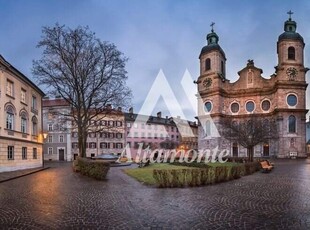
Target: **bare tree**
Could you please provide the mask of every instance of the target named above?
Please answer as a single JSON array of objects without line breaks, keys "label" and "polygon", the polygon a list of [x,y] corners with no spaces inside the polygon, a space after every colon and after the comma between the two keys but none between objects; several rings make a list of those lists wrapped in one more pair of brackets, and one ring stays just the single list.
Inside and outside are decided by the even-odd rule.
[{"label": "bare tree", "polygon": [[242,146],[247,149],[249,161],[253,161],[254,151],[254,147],[259,144],[264,143],[270,142],[270,140],[278,139],[278,134],[276,121],[273,119],[264,118],[256,116],[251,116],[247,119],[239,120],[235,120],[231,117],[227,118],[223,118],[220,124],[221,128],[220,129],[221,136],[228,140],[233,141],[238,143]]},{"label": "bare tree", "polygon": [[127,106],[130,101],[131,95],[131,91],[126,85],[127,76],[126,75],[125,65],[127,58],[117,49],[115,45],[108,42],[103,42],[99,39],[86,27],[77,26],[74,30],[57,24],[53,27],[43,27],[42,34],[42,39],[36,47],[43,48],[42,59],[33,61],[33,72],[41,86],[45,86],[50,95],[59,95],[68,102],[71,107],[71,114],[63,114],[71,119],[78,132],[78,138],[79,156],[86,157],[86,148],[87,134],[93,124],[92,120],[103,118],[102,114],[107,114],[111,111],[110,106],[111,104],[114,108]]}]

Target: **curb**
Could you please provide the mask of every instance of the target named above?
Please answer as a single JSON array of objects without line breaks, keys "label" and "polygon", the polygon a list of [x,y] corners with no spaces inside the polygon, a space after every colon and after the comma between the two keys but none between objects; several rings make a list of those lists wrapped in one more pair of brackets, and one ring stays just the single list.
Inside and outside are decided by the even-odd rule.
[{"label": "curb", "polygon": [[44,167],[46,168],[39,169],[35,171],[28,173],[26,173],[22,175],[17,176],[2,180],[0,180],[0,183],[6,182],[12,180],[22,177],[33,174],[38,172],[43,171],[50,168],[51,167]]}]

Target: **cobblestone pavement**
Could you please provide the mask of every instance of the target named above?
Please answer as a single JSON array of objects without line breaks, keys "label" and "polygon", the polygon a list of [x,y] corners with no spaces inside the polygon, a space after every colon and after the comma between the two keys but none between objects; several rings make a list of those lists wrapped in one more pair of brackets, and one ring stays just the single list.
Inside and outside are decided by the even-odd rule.
[{"label": "cobblestone pavement", "polygon": [[170,189],[160,189],[142,185],[123,173],[121,168],[111,168],[107,181],[97,181],[72,172],[70,163],[52,163],[50,169],[0,184],[0,229],[157,229],[275,229],[310,229],[310,160],[285,160],[277,161],[274,171],[268,174],[257,173],[232,181],[215,185],[196,188]]},{"label": "cobblestone pavement", "polygon": [[0,175],[0,183],[10,180],[15,178],[24,176],[41,171],[46,169],[48,168],[39,167],[37,168],[27,169],[14,171],[10,172],[1,172]]}]

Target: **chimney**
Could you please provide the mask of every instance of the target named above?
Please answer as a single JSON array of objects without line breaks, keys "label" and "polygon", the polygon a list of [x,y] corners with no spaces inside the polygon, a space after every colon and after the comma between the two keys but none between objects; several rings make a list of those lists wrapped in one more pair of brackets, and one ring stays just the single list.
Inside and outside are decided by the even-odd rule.
[{"label": "chimney", "polygon": [[161,112],[158,112],[157,115],[158,118],[161,118],[162,114]]},{"label": "chimney", "polygon": [[168,120],[168,116],[166,116],[166,120]]},{"label": "chimney", "polygon": [[129,109],[129,113],[131,113],[132,115],[133,111],[133,107],[130,107]]}]

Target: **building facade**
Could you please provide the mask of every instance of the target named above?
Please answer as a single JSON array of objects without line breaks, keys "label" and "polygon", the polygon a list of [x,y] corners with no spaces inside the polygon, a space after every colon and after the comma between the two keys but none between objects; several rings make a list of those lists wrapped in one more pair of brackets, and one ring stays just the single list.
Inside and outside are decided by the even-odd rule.
[{"label": "building facade", "polygon": [[2,123],[0,127],[0,172],[19,170],[43,166],[43,161],[42,146],[43,142],[42,127],[42,109],[41,104],[44,93],[32,82],[28,78],[9,63],[0,55],[0,109],[0,120]]},{"label": "building facade", "polygon": [[[117,109],[109,109],[108,108],[109,112],[104,112],[104,111],[91,121],[89,133],[88,132],[86,155],[88,157],[94,157],[100,155],[106,154],[121,155],[122,152],[125,145],[125,123],[124,114],[120,108]],[[78,155],[79,150],[78,147],[78,135],[77,131],[73,128],[71,135],[72,145],[72,152],[74,160]]]},{"label": "building facade", "polygon": [[45,98],[43,100],[43,131],[46,135],[44,142],[44,150],[43,148],[44,156],[44,160],[71,161],[73,158],[71,148],[71,124],[70,120],[66,119],[66,115],[70,115],[71,109],[69,105],[64,99],[58,98],[53,99]]},{"label": "building facade", "polygon": [[181,117],[177,117],[173,119],[176,124],[179,132],[179,138],[180,136],[178,149],[187,151],[190,150],[198,150],[198,124],[195,122],[190,121],[183,119],[179,118]]},{"label": "building facade", "polygon": [[199,149],[212,149],[216,148],[229,150],[231,155],[243,157],[247,156],[247,151],[237,143],[232,143],[218,135],[206,135],[207,130],[220,128],[220,124],[223,117],[229,117],[240,122],[244,122],[252,116],[258,116],[266,118],[271,118],[277,121],[277,127],[279,136],[278,140],[255,146],[254,153],[254,157],[269,156],[275,156],[280,158],[284,158],[288,157],[292,154],[297,154],[298,157],[306,157],[306,130],[305,126],[306,118],[306,90],[307,86],[305,78],[308,70],[304,65],[304,48],[305,44],[302,36],[296,32],[297,24],[290,17],[284,24],[284,32],[278,37],[277,46],[278,61],[274,74],[267,78],[262,77],[263,71],[255,66],[253,60],[249,60],[245,68],[239,71],[239,79],[235,82],[231,83],[226,76],[226,59],[225,54],[219,43],[219,36],[212,30],[207,36],[207,45],[202,48],[199,58],[200,60],[200,75],[197,82],[199,95],[198,102],[198,113],[200,121],[199,134]]},{"label": "building facade", "polygon": [[[128,113],[125,113],[126,131],[126,143],[130,150],[132,160],[135,159],[139,150],[140,145],[145,150],[148,146],[150,150],[161,149],[175,149],[179,144],[179,133],[177,127],[172,118],[165,117],[164,119],[159,111],[156,116],[150,116],[137,114],[133,113],[133,109],[131,108]],[[138,154],[141,156],[142,153]]]}]

